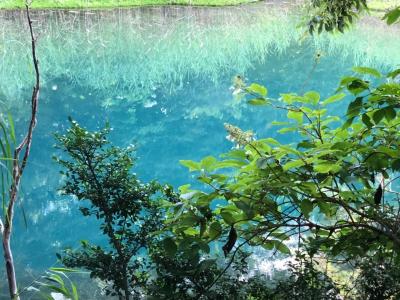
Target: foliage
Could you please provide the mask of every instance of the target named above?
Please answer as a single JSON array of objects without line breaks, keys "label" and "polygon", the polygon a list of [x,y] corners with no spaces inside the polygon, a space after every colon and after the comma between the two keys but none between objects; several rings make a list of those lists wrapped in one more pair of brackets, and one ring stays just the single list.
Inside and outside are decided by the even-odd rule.
[{"label": "foliage", "polygon": [[110,132],[109,126],[100,131],[90,132],[83,128],[75,121],[71,121],[71,128],[63,135],[56,135],[58,147],[68,154],[70,160],[57,159],[58,163],[66,169],[64,185],[62,189],[63,194],[75,196],[79,201],[87,201],[89,205],[81,205],[80,210],[84,216],[93,217],[101,221],[100,228],[103,234],[108,239],[109,247],[91,245],[88,241],[83,241],[81,250],[66,249],[63,257],[59,256],[67,267],[79,267],[89,270],[91,277],[96,277],[107,282],[111,283],[111,287],[106,290],[107,294],[116,295],[130,299],[132,293],[138,298],[140,288],[147,279],[146,267],[148,263],[145,253],[154,232],[160,229],[162,212],[158,198],[160,187],[156,182],[142,183],[130,171],[135,160],[131,156],[133,148],[123,149],[110,145],[106,135]]},{"label": "foliage", "polygon": [[389,253],[379,251],[373,256],[367,257],[361,260],[357,265],[357,267],[360,271],[355,284],[355,287],[357,291],[356,299],[374,300],[395,299],[400,299],[400,269],[398,257],[395,257]]},{"label": "foliage", "polygon": [[7,120],[0,118],[0,187],[1,189],[0,194],[2,206],[3,216],[3,220],[6,212],[6,207],[8,204],[8,200],[9,196],[8,192],[8,188],[11,184],[12,177],[13,159],[13,150],[15,146],[16,142],[14,127],[12,116],[8,113]]},{"label": "foliage", "polygon": [[46,275],[41,277],[43,278],[39,281],[35,281],[35,285],[39,285],[40,289],[40,295],[45,299],[50,300],[54,300],[53,294],[62,294],[65,298],[73,300],[79,300],[79,295],[76,287],[74,283],[69,278],[66,273],[72,273],[76,272],[75,270],[63,268],[54,267],[46,271]]},{"label": "foliage", "polygon": [[275,290],[275,299],[291,299],[306,300],[311,299],[330,300],[341,299],[338,288],[328,275],[317,268],[317,262],[310,257],[303,253],[297,253],[295,262],[289,264],[289,276],[288,280],[279,282]]},{"label": "foliage", "polygon": [[[308,28],[310,33],[313,34],[316,30],[319,34],[323,31],[331,32],[332,31],[337,30],[343,33],[345,29],[349,27],[353,22],[363,11],[369,11],[368,5],[366,0],[311,0],[311,5],[312,9],[311,18],[308,22]],[[398,7],[389,10],[385,15],[384,18],[389,26],[399,21],[400,15],[400,7]]]},{"label": "foliage", "polygon": [[315,15],[311,19],[308,24],[310,34],[317,30],[319,34],[324,30],[329,32],[336,29],[343,33],[345,28],[349,26],[358,15],[364,10],[368,10],[367,4],[367,0],[336,0],[332,1],[328,0],[311,0],[312,7],[316,9]]},{"label": "foliage", "polygon": [[[178,252],[173,256],[167,255],[162,246],[153,247],[151,254],[151,258],[155,266],[157,276],[148,283],[147,295],[154,299],[191,299],[194,297],[201,297],[197,299],[243,299],[245,291],[243,290],[244,284],[240,277],[246,276],[248,268],[245,253],[241,253],[238,258],[234,261],[228,272],[224,272],[224,268],[218,260],[218,256],[209,256],[203,257],[199,260],[188,259],[182,252]],[[214,281],[222,274],[217,283],[213,285]]]},{"label": "foliage", "polygon": [[[258,246],[290,254],[286,241],[292,236],[298,236],[308,244],[314,252],[323,251],[332,256],[344,255],[349,258],[363,257],[375,249],[383,247],[390,252],[398,253],[400,244],[397,233],[400,227],[399,213],[398,174],[400,168],[399,137],[400,119],[398,112],[400,97],[400,84],[395,82],[400,70],[395,70],[385,76],[376,70],[364,67],[356,67],[353,72],[360,74],[343,78],[336,94],[322,100],[317,92],[311,91],[303,95],[282,94],[280,99],[276,100],[267,97],[267,89],[254,84],[242,89],[243,94],[251,97],[248,103],[259,105],[271,105],[286,112],[288,121],[274,124],[282,127],[279,132],[296,134],[293,144],[283,144],[272,138],[249,140],[243,145],[246,134],[235,127],[227,127],[230,139],[236,141],[240,147],[222,155],[220,160],[210,156],[199,161],[181,161],[190,171],[199,173],[197,179],[207,187],[202,190],[192,190],[187,186],[181,187],[182,195],[178,213],[175,204],[171,208],[172,229],[176,236],[175,241],[181,248],[202,249],[195,244],[220,240],[232,230],[236,231],[233,252],[245,245]],[[344,99],[347,95],[350,101],[343,123],[338,115],[329,115],[328,106]],[[190,235],[186,230],[190,227]]]},{"label": "foliage", "polygon": [[390,25],[400,22],[400,7],[396,7],[396,8],[389,11],[385,14],[384,18],[389,26]]}]

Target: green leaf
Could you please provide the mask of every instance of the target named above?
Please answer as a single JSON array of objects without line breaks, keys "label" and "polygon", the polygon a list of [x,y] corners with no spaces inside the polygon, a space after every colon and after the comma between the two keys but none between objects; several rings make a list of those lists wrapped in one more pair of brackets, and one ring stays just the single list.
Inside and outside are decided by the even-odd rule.
[{"label": "green leaf", "polygon": [[395,119],[397,114],[395,109],[393,107],[389,106],[389,107],[384,108],[385,116],[386,120],[390,122],[391,120]]},{"label": "green leaf", "polygon": [[209,231],[209,236],[211,240],[213,240],[219,237],[222,233],[222,228],[219,222],[214,222],[210,224]]},{"label": "green leaf", "polygon": [[380,110],[375,111],[373,115],[373,119],[375,124],[379,124],[379,123],[385,116],[385,110],[383,109],[378,109]]},{"label": "green leaf", "polygon": [[278,240],[275,246],[277,250],[284,254],[290,255],[291,253],[290,249],[283,243],[279,241]]},{"label": "green leaf", "polygon": [[250,100],[249,99],[248,104],[256,106],[260,106],[269,104],[269,103],[266,99],[262,98],[255,98]]},{"label": "green leaf", "polygon": [[196,216],[191,213],[184,214],[180,221],[180,224],[186,226],[193,226],[197,224],[199,220],[197,216]]},{"label": "green leaf", "polygon": [[239,160],[223,160],[225,161],[220,161],[215,164],[214,169],[231,168],[240,168],[247,164],[246,163],[246,162]]},{"label": "green leaf", "polygon": [[303,113],[299,111],[289,110],[287,114],[287,117],[290,119],[292,119],[298,122],[298,123],[302,123],[303,121]]},{"label": "green leaf", "polygon": [[400,69],[397,69],[393,71],[388,74],[387,77],[395,79],[393,78],[396,78],[399,74],[400,76]]},{"label": "green leaf", "polygon": [[217,160],[215,157],[211,156],[206,156],[208,157],[203,158],[200,163],[200,168],[204,169],[209,172],[213,171],[215,164],[216,166]]},{"label": "green leaf", "polygon": [[348,87],[347,88],[352,94],[357,95],[369,88],[369,84],[365,81],[360,79],[356,79],[346,86]]},{"label": "green leaf", "polygon": [[300,160],[293,160],[295,161],[291,161],[287,163],[283,166],[283,170],[286,171],[292,168],[295,168],[300,167],[305,165],[304,161]]},{"label": "green leaf", "polygon": [[192,171],[197,171],[201,169],[200,164],[196,162],[189,160],[179,160],[180,164],[188,168],[189,168],[190,173]]},{"label": "green leaf", "polygon": [[78,273],[82,271],[78,270],[69,268],[57,267],[52,267],[48,269],[51,271],[57,272],[72,273]]},{"label": "green leaf", "polygon": [[232,213],[232,212],[226,210],[222,210],[220,214],[223,219],[227,224],[232,225],[236,222],[236,220]]},{"label": "green leaf", "polygon": [[295,94],[291,93],[292,94],[280,94],[281,98],[281,100],[287,104],[293,104],[291,103],[295,102],[296,98],[300,97],[299,96]]},{"label": "green leaf", "polygon": [[305,215],[306,218],[309,218],[310,214],[313,209],[313,205],[311,201],[307,199],[303,199],[300,203],[301,212]]},{"label": "green leaf", "polygon": [[357,97],[354,101],[349,104],[348,109],[346,114],[348,118],[354,117],[360,114],[360,112],[362,108],[362,103],[363,105],[362,99],[361,97]]},{"label": "green leaf", "polygon": [[392,166],[393,170],[398,171],[400,171],[400,159],[397,159],[393,161]]},{"label": "green leaf", "polygon": [[382,77],[381,73],[375,69],[367,67],[353,67],[352,70],[357,73],[362,74],[371,75],[378,78]]},{"label": "green leaf", "polygon": [[387,13],[386,14],[383,18],[384,19],[386,19],[387,24],[390,25],[391,25],[398,21],[400,17],[400,7],[398,7],[392,10]]},{"label": "green leaf", "polygon": [[254,83],[253,83],[245,89],[251,93],[255,93],[260,95],[264,97],[266,97],[268,92],[267,88],[261,85]]},{"label": "green leaf", "polygon": [[326,163],[322,163],[320,164],[314,165],[314,170],[319,173],[327,173],[331,172],[336,173],[340,171],[341,170],[341,166],[336,164]]},{"label": "green leaf", "polygon": [[374,124],[372,123],[370,118],[367,114],[363,114],[362,117],[362,122],[369,128],[373,127]]},{"label": "green leaf", "polygon": [[176,254],[177,250],[177,246],[175,242],[172,238],[168,237],[164,239],[162,243],[165,251],[167,255],[172,257],[173,256]]},{"label": "green leaf", "polygon": [[16,139],[15,132],[14,122],[11,114],[8,114],[8,121],[10,129],[9,132],[10,130],[10,136],[13,143],[16,143]]},{"label": "green leaf", "polygon": [[268,240],[262,244],[260,245],[264,248],[268,250],[272,250],[274,248],[284,254],[290,254],[290,250],[285,244],[278,240]]},{"label": "green leaf", "polygon": [[304,94],[304,98],[305,96],[310,102],[310,103],[315,105],[318,104],[318,103],[320,99],[320,94],[314,91],[309,91]]},{"label": "green leaf", "polygon": [[324,106],[328,104],[336,102],[341,100],[347,95],[343,93],[339,93],[341,94],[336,94],[326,99],[322,102],[323,107]]},{"label": "green leaf", "polygon": [[79,300],[79,296],[78,293],[77,288],[73,282],[71,282],[72,295],[73,299],[74,300]]},{"label": "green leaf", "polygon": [[258,168],[262,170],[268,168],[269,162],[270,164],[270,159],[266,157],[262,157],[258,159],[257,158],[256,164],[257,168]]}]

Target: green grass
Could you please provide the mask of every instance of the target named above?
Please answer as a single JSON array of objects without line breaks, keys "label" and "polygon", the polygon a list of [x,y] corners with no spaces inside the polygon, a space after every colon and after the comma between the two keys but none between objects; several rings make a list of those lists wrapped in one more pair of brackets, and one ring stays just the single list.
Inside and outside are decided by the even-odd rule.
[{"label": "green grass", "polygon": [[[222,6],[235,5],[252,2],[256,2],[258,0],[32,0],[31,8],[35,9],[58,8],[103,8],[126,7],[142,6],[163,5],[182,5],[205,6]],[[19,9],[25,7],[25,0],[0,0],[0,9]]]}]

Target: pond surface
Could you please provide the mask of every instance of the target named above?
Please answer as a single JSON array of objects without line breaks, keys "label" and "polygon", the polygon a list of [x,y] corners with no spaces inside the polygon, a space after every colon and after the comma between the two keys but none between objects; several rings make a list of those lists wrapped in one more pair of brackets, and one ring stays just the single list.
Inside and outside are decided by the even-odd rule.
[{"label": "pond surface", "polygon": [[[111,140],[119,146],[136,145],[138,161],[135,171],[143,181],[154,179],[177,186],[196,182],[188,171],[177,162],[181,159],[195,159],[228,151],[233,145],[226,140],[223,122],[229,122],[246,130],[253,129],[259,137],[268,135],[289,143],[292,137],[278,134],[270,123],[283,117],[281,113],[268,108],[249,107],[245,102],[235,100],[230,89],[233,77],[239,73],[250,82],[258,82],[268,87],[270,97],[279,97],[279,93],[317,90],[324,97],[335,91],[341,75],[350,74],[352,65],[371,66],[383,71],[400,64],[400,50],[399,28],[385,26],[382,21],[369,17],[362,20],[355,28],[343,35],[324,35],[312,38],[296,27],[301,20],[294,12],[300,10],[284,4],[265,2],[260,4],[230,8],[184,8],[178,7],[99,11],[50,11],[33,13],[34,29],[38,36],[38,52],[42,82],[40,110],[29,165],[24,176],[21,201],[27,216],[27,229],[24,224],[22,210],[17,208],[13,241],[14,254],[21,286],[27,285],[39,274],[56,262],[55,253],[66,246],[76,247],[81,239],[102,243],[95,221],[80,216],[77,201],[57,193],[62,181],[59,168],[52,160],[52,156],[61,154],[54,149],[53,133],[66,131],[68,115],[90,129],[99,129],[109,120],[113,128]],[[0,113],[12,112],[17,124],[17,133],[23,133],[28,117],[26,106],[30,97],[33,77],[26,20],[22,12],[2,12],[0,18]],[[100,299],[98,291],[93,288],[82,299]],[[337,106],[337,113],[342,113],[344,106]],[[6,291],[2,280],[2,292]]]}]

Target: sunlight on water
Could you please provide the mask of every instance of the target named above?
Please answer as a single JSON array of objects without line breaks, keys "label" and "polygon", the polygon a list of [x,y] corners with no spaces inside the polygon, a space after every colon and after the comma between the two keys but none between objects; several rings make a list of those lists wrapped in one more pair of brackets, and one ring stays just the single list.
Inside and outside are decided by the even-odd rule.
[{"label": "sunlight on water", "polygon": [[[62,180],[58,167],[50,157],[60,154],[53,147],[53,132],[65,130],[68,125],[66,117],[71,116],[90,129],[101,128],[108,119],[114,129],[110,138],[119,146],[138,145],[138,163],[135,171],[146,181],[154,178],[177,186],[194,181],[186,170],[177,163],[181,159],[195,159],[228,151],[233,146],[225,138],[224,122],[235,124],[246,130],[253,129],[260,138],[267,134],[289,143],[291,136],[279,136],[271,122],[282,117],[280,113],[269,108],[254,108],[234,99],[230,89],[233,75],[242,74],[250,82],[255,81],[267,85],[271,97],[278,97],[280,92],[302,92],[316,88],[323,97],[334,91],[341,75],[350,74],[352,65],[367,65],[384,70],[400,64],[400,44],[398,27],[387,28],[381,21],[370,17],[361,21],[357,27],[343,35],[317,37],[313,39],[304,36],[304,29],[295,29],[300,19],[292,12],[291,7],[263,4],[226,9],[184,8],[178,7],[99,11],[56,11],[34,12],[34,26],[39,38],[38,47],[42,79],[40,113],[34,139],[31,160],[23,181],[23,203],[28,219],[28,229],[24,227],[19,207],[16,216],[16,233],[13,239],[18,275],[24,285],[36,275],[56,262],[55,253],[66,246],[75,246],[81,238],[101,243],[95,222],[81,216],[75,199],[60,196],[57,190]],[[29,53],[29,41],[24,14],[17,12],[0,12],[0,98],[1,112],[13,111],[20,134],[27,118],[23,107],[29,97],[33,74]],[[87,291],[95,299],[101,299],[94,288]],[[387,39],[394,41],[384,48],[380,46]],[[263,261],[259,268],[269,269],[270,265]],[[83,299],[91,299],[87,294]]]}]

